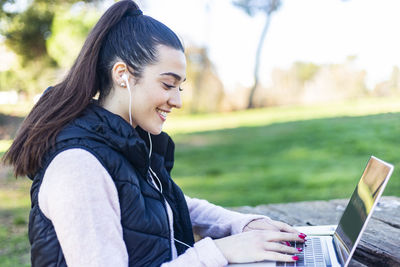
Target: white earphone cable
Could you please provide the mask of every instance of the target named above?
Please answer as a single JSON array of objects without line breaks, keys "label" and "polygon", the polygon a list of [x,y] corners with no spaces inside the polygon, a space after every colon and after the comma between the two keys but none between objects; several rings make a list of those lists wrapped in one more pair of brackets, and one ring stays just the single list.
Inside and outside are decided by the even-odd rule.
[{"label": "white earphone cable", "polygon": [[188,247],[189,248],[190,248],[192,247],[187,244],[174,238],[175,241],[179,243]]},{"label": "white earphone cable", "polygon": [[131,113],[132,99],[131,91],[129,85],[129,83],[127,83],[127,85],[129,93],[129,113],[130,125],[132,125],[132,117]]},{"label": "white earphone cable", "polygon": [[[159,190],[162,194],[163,190],[161,182],[156,174],[151,168],[149,165],[150,174],[157,179],[159,186],[160,184],[160,190]],[[149,145],[149,158],[151,157],[152,149],[152,142],[150,133],[148,131]],[[189,248],[192,248],[189,245],[181,241],[174,238],[174,242],[175,241]]]},{"label": "white earphone cable", "polygon": [[159,189],[160,193],[163,193],[163,188],[161,182],[156,174],[151,168],[150,166],[149,168],[150,172],[152,176],[152,177],[156,178],[157,181],[160,187]]},{"label": "white earphone cable", "polygon": [[132,102],[132,96],[130,87],[128,79],[128,76],[125,74],[123,74],[122,78],[125,80],[126,84],[129,94],[129,117],[131,127],[132,125],[132,116],[131,112]]},{"label": "white earphone cable", "polygon": [[149,152],[149,159],[151,157],[152,149],[152,145],[151,136],[149,132],[146,133],[148,133],[149,143],[150,144],[149,147],[150,145]]},{"label": "white earphone cable", "polygon": [[[162,194],[163,190],[162,185],[160,180],[157,175],[151,168],[149,165],[149,167],[150,173],[153,179],[153,176],[157,181],[159,185],[159,190]],[[149,158],[151,157],[152,149],[152,142],[150,133],[148,131],[149,145]]]}]

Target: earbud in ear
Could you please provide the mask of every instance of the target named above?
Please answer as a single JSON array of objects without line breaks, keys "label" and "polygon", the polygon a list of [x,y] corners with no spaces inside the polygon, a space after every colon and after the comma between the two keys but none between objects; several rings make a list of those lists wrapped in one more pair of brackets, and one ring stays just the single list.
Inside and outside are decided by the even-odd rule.
[{"label": "earbud in ear", "polygon": [[125,73],[120,77],[128,83],[128,75]]}]

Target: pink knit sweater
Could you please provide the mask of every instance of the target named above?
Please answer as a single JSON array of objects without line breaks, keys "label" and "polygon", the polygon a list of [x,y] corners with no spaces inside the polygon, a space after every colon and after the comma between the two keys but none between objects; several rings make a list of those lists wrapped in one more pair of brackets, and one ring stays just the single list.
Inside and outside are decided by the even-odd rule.
[{"label": "pink knit sweater", "polygon": [[[128,266],[128,257],[122,233],[121,218],[117,189],[110,175],[97,159],[90,153],[82,149],[69,149],[58,154],[52,161],[46,170],[39,194],[39,206],[43,213],[53,224],[68,266]],[[162,265],[162,267],[191,266],[224,266],[228,263],[211,238],[218,238],[242,232],[244,226],[254,219],[263,218],[263,216],[255,215],[247,215],[227,210],[203,200],[186,197],[192,223],[195,232],[205,238],[195,243],[194,247],[190,248],[183,254],[178,257],[173,253],[173,260]],[[169,211],[169,220],[172,221],[172,213]],[[173,235],[170,241],[173,245]]]}]

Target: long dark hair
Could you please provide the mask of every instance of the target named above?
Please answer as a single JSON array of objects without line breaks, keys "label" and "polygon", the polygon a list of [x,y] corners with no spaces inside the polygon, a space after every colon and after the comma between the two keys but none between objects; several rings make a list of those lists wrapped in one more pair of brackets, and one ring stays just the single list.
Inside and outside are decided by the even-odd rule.
[{"label": "long dark hair", "polygon": [[3,158],[4,162],[14,165],[14,176],[34,175],[42,165],[43,156],[54,144],[58,134],[66,124],[78,117],[87,106],[95,95],[99,92],[99,102],[108,95],[112,86],[111,69],[116,60],[123,60],[134,72],[135,76],[139,78],[144,67],[149,64],[157,62],[157,45],[163,45],[184,51],[182,44],[174,32],[160,22],[148,16],[142,15],[137,4],[130,0],[123,0],[112,5],[102,16],[89,34],[75,62],[62,82],[47,90],[42,96],[25,119],[21,126],[13,143]]}]

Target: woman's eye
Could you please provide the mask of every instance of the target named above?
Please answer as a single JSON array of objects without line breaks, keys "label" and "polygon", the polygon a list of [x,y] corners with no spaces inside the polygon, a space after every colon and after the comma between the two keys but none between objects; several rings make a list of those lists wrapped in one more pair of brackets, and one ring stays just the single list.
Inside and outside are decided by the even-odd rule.
[{"label": "woman's eye", "polygon": [[165,83],[162,84],[167,87],[169,89],[171,89],[175,87],[174,85],[170,85]]},{"label": "woman's eye", "polygon": [[[169,89],[177,88],[175,87],[177,86],[167,84],[163,82],[163,85]],[[179,89],[178,87],[179,91],[183,91],[183,88],[179,87]]]}]

